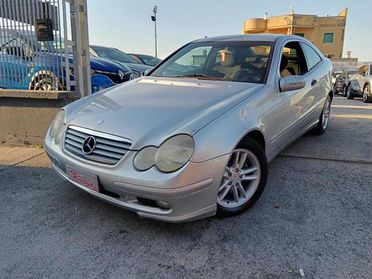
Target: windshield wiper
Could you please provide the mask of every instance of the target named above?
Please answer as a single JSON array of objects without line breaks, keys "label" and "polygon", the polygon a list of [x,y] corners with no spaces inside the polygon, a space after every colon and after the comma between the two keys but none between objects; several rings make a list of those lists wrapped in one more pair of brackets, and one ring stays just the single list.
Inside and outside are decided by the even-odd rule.
[{"label": "windshield wiper", "polygon": [[175,76],[173,77],[180,78],[193,78],[209,80],[223,80],[222,78],[210,76],[203,74],[186,74],[188,75],[183,75]]}]

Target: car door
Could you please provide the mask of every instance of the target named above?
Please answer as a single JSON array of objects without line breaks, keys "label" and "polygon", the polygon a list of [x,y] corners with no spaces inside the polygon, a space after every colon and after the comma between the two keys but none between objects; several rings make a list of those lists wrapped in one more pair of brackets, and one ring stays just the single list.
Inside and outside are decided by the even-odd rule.
[{"label": "car door", "polygon": [[[271,144],[277,149],[283,149],[299,134],[303,126],[302,123],[302,119],[305,111],[304,107],[306,106],[308,92],[311,88],[310,82],[302,89],[283,92],[278,92],[279,100],[268,116],[268,119],[272,119],[274,121],[267,121],[270,140]],[[281,47],[282,51],[281,53],[282,57],[280,63],[282,68],[283,60],[288,61],[284,71],[279,70],[278,81],[279,83],[281,78],[285,78],[284,73],[288,73],[285,75],[304,75],[307,71],[306,61],[301,47],[299,41],[288,41]]]},{"label": "car door", "polygon": [[308,89],[305,94],[301,105],[302,107],[302,113],[301,111],[302,119],[301,128],[306,129],[310,125],[314,124],[314,122],[318,121],[320,114],[319,108],[321,108],[325,101],[325,99],[329,92],[327,92],[328,72],[322,65],[324,62],[320,55],[315,51],[313,47],[307,43],[301,42],[301,46],[306,60],[307,71],[304,75],[307,83]]}]

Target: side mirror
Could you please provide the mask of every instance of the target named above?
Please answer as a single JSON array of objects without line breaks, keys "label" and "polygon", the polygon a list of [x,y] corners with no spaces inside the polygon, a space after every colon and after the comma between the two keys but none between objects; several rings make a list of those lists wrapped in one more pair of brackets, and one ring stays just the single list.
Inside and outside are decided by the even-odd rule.
[{"label": "side mirror", "polygon": [[293,76],[289,76],[281,78],[279,83],[280,91],[283,92],[291,91],[296,90],[303,89],[306,85],[306,81],[304,77],[302,76],[295,75]]}]

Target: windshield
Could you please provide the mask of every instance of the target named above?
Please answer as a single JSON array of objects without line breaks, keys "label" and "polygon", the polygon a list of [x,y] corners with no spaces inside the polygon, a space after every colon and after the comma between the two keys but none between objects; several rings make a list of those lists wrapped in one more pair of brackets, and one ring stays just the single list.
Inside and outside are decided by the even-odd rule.
[{"label": "windshield", "polygon": [[350,77],[350,76],[355,74],[358,72],[355,70],[351,71],[349,71],[347,72],[347,76]]},{"label": "windshield", "polygon": [[138,64],[135,60],[128,55],[121,51],[117,49],[112,48],[100,47],[92,47],[94,51],[98,54],[99,57],[102,57],[108,59],[114,60],[125,63],[131,63]]},{"label": "windshield", "polygon": [[268,63],[272,48],[272,42],[204,42],[202,43],[192,43],[186,46],[176,53],[169,59],[151,74],[151,76],[164,77],[192,78],[214,80],[231,81],[257,83],[264,83],[266,74],[268,70]]},{"label": "windshield", "polygon": [[[56,53],[64,53],[65,51],[64,39],[63,38],[57,39],[54,41],[37,41],[37,38],[34,36],[30,36],[25,39],[31,44],[31,45],[39,51],[43,52]],[[72,48],[73,47],[69,46],[67,48],[67,52],[72,55]]]},{"label": "windshield", "polygon": [[139,55],[139,57],[143,60],[145,64],[151,66],[155,66],[161,62],[161,59],[154,57],[146,55]]}]

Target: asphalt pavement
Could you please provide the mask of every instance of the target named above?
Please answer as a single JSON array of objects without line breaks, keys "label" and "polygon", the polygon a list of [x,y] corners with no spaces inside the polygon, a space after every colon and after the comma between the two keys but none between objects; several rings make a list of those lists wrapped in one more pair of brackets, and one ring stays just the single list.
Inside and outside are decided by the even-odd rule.
[{"label": "asphalt pavement", "polygon": [[360,99],[352,100],[336,97],[329,130],[320,137],[306,135],[294,143],[270,164],[268,183],[262,198],[251,210],[237,217],[221,219],[215,217],[185,224],[171,224],[145,219],[139,219],[135,214],[95,199],[62,180],[51,170],[49,162],[42,149],[34,148],[0,147],[0,278],[303,278],[361,278],[372,278],[372,105],[363,103]]}]

